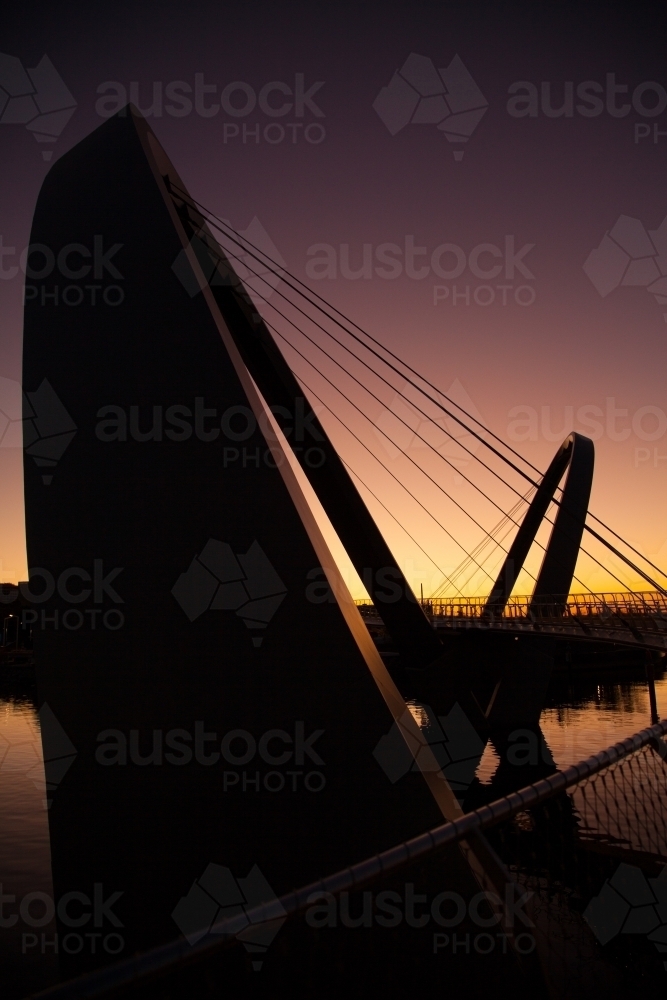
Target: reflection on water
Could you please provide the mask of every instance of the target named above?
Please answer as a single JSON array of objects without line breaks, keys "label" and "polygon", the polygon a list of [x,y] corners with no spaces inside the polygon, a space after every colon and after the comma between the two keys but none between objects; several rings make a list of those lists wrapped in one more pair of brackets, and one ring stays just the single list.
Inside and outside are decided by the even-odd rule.
[{"label": "reflection on water", "polygon": [[410,700],[406,702],[408,710],[417,724],[421,729],[428,728],[431,724],[431,720],[425,706],[413,700]]},{"label": "reflection on water", "polygon": [[[43,893],[52,898],[46,796],[38,716],[33,702],[27,697],[0,697],[0,872],[1,892],[14,895],[19,901],[29,893]],[[541,728],[557,767],[565,767],[630,735],[650,724],[649,699],[645,681],[640,679],[598,684],[586,678],[573,680],[556,677],[550,688],[541,719]],[[55,955],[34,950],[28,956],[17,929],[1,929],[0,934],[0,963],[8,970],[11,987],[6,995],[18,997],[53,983],[57,976]],[[499,758],[492,745],[488,744],[477,770],[477,777],[487,785],[498,768]],[[655,681],[659,716],[667,716],[667,679]],[[428,725],[429,719],[423,706],[412,703],[408,706],[420,727]]]},{"label": "reflection on water", "polygon": [[[53,896],[51,873],[47,811],[45,807],[46,793],[38,715],[34,704],[28,698],[1,698],[0,703],[0,891],[6,898],[6,916],[11,918],[29,893],[44,893],[49,899]],[[57,980],[57,959],[50,949],[35,948],[26,934],[35,931],[19,919],[14,927],[3,927],[0,933],[0,964],[5,971],[3,981],[8,990],[7,996],[20,996],[29,991],[47,987]],[[37,896],[30,905],[30,914],[40,926],[39,933],[47,933],[53,941],[54,926],[39,922],[45,909]]]},{"label": "reflection on water", "polygon": [[[651,724],[648,690],[644,680],[612,684],[599,684],[583,681],[568,686],[558,679],[550,691],[548,701],[541,717],[541,727],[558,768],[566,767],[637,732]],[[659,718],[664,718],[667,713],[667,678],[655,682]]]},{"label": "reflection on water", "polygon": [[48,862],[48,825],[45,804],[46,794],[38,716],[34,704],[28,700],[2,699],[0,703],[0,870],[5,878],[11,878],[15,885],[25,885],[27,891],[35,888],[35,878],[39,879],[41,885],[50,890],[50,866]]},{"label": "reflection on water", "polygon": [[[540,726],[557,768],[565,768],[629,736],[651,724],[649,698],[646,683],[643,679],[599,684],[585,677],[572,680],[556,676],[550,685],[546,705],[541,714]],[[488,784],[500,762],[494,747],[488,743],[476,773],[482,783]],[[655,682],[659,717],[664,718],[667,714],[667,678]]]}]

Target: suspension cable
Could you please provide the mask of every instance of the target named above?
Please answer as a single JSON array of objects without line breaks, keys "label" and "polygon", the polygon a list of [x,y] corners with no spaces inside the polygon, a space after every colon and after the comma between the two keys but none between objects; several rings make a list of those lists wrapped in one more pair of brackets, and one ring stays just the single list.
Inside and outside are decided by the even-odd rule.
[{"label": "suspension cable", "polygon": [[[379,347],[406,368],[414,375],[472,420],[503,447],[508,450],[539,475],[544,475],[537,467],[504,441],[494,432],[452,399],[383,344],[308,286],[285,268],[280,267],[268,254],[261,250],[217,216],[209,209],[183,189],[171,183],[170,187],[180,193],[179,198],[184,201],[188,199],[192,206],[212,217],[207,220],[241,248],[295,291],[357,341],[367,350],[376,355],[383,364],[387,365],[450,416],[517,472],[534,485],[536,485],[529,476],[493,447],[480,435],[426,393],[392,365],[370,348],[324,309],[312,300],[317,299]],[[660,591],[666,592],[639,568],[588,525],[584,525],[584,529],[590,533],[601,543],[609,548],[615,555],[623,560],[636,572]],[[589,511],[590,517],[603,527],[660,574],[667,578],[667,573],[657,566],[602,520]],[[284,274],[288,275],[292,280],[305,289],[305,293],[284,278]],[[230,231],[246,243],[245,247],[229,234]],[[254,251],[260,254],[266,259],[262,262]],[[296,305],[287,299],[297,309]],[[253,249],[248,251],[247,246]],[[265,261],[271,262],[268,266]],[[554,500],[557,505],[560,501]],[[560,486],[558,491],[562,493]]]},{"label": "suspension cable", "polygon": [[[348,377],[352,378],[355,382],[378,402],[382,405],[384,405],[382,401],[366,386],[350,372],[342,366],[340,362],[331,355],[299,326],[272,303],[263,295],[255,289],[254,292],[265,304],[269,306],[293,328],[324,354],[326,358],[338,366]],[[505,516],[507,515],[503,508],[493,500],[476,484],[466,476],[461,473],[456,467],[419,433],[411,428],[410,425],[396,414],[393,415],[421,440],[443,461],[451,467],[455,469],[460,475]],[[370,422],[370,418],[344,393],[329,379],[300,351],[276,328],[265,319],[266,326],[279,336],[324,378],[353,406]],[[404,451],[403,454],[425,475],[440,489],[443,494],[469,517],[484,534],[489,535],[488,531],[481,525],[456,501],[417,463],[409,456]],[[381,375],[334,337],[319,324],[298,307],[295,306],[303,315],[330,336],[337,343],[351,354],[375,375],[396,391],[401,392]],[[624,588],[632,593],[635,592],[612,571],[606,567],[591,553],[581,546],[581,551],[590,558]],[[478,460],[487,470],[491,472],[508,488],[521,497],[519,491],[505,480],[472,452],[451,436],[451,435],[447,435],[472,456]],[[588,586],[575,576],[572,578],[590,593],[593,593]],[[381,428],[376,428],[393,444],[397,447],[399,446],[383,432]],[[243,263],[237,255],[230,251],[230,257]],[[430,422],[433,422],[429,415],[417,408]],[[289,304],[294,305],[288,298],[279,292],[279,293]],[[544,551],[545,547],[539,542],[535,543]],[[245,265],[254,274],[259,277],[256,271]],[[526,570],[531,579],[535,580],[534,576]],[[416,405],[401,393],[400,394],[414,405]],[[538,485],[531,482],[531,486],[535,487]],[[502,546],[498,546],[504,551],[507,552]],[[550,523],[552,523],[549,518],[545,518]],[[650,581],[656,586],[655,581]],[[518,528],[518,522],[514,522]],[[212,249],[211,252],[216,253]]]},{"label": "suspension cable", "polygon": [[[369,486],[357,471],[351,467],[345,459],[341,459],[348,470],[396,523],[407,536],[420,550],[435,567],[444,578],[446,582],[454,586],[460,596],[463,597],[463,593],[448,575],[435,560],[423,547]],[[345,423],[333,412],[315,391],[304,383],[303,383],[313,397],[335,417],[344,428],[352,433]],[[407,491],[411,497],[415,499],[411,493]]]},{"label": "suspension cable", "polygon": [[[295,376],[303,386],[317,398],[336,419],[362,446],[378,463],[382,467],[396,480],[411,497],[431,518],[445,533],[464,553],[468,557],[472,558],[463,545],[446,529],[425,506],[409,489],[378,457],[349,426],[343,419],[321,400],[319,396],[311,389],[303,377],[294,372],[293,373]],[[347,399],[343,393],[339,390],[337,388],[334,383],[331,383],[329,379],[320,372],[315,366],[311,364],[311,367],[319,374],[336,389]],[[479,568],[487,575],[492,582],[496,581],[480,566]],[[384,436],[393,444],[396,444],[386,435]],[[433,480],[431,480],[440,489],[442,488]],[[431,478],[427,473],[423,473],[430,479]],[[415,466],[423,472],[419,466]],[[360,411],[363,415],[363,411]],[[279,333],[278,335],[282,337]],[[356,405],[352,403],[353,406]],[[413,464],[417,464],[413,462]]]},{"label": "suspension cable", "polygon": [[[397,387],[387,381],[381,374],[371,367],[361,358],[358,355],[351,351],[349,347],[340,341],[335,337],[315,320],[305,312],[291,300],[281,292],[277,290],[279,295],[294,308],[307,318],[308,320],[312,322],[328,336],[336,342],[340,346],[344,349],[348,351],[354,358],[362,364],[377,377],[381,379],[386,384],[405,399],[412,405],[430,422],[437,426],[442,430],[444,429],[439,427],[441,425],[436,424],[432,417],[416,406],[416,404],[402,393],[400,389],[397,389]],[[348,376],[352,378],[367,391],[371,395],[383,405],[381,400],[376,396],[365,386],[354,376],[349,372],[334,358],[326,351],[315,341],[311,338],[291,320],[274,305],[268,301],[269,300],[255,289],[255,294],[257,294],[259,298],[272,308],[295,329],[308,339],[312,343],[320,350],[324,353],[327,358],[332,361],[340,367]],[[458,423],[480,440],[484,444],[499,457],[504,461],[508,462],[513,468],[527,479],[534,486],[538,486],[527,475],[520,470],[512,463],[499,453],[496,449],[491,446],[479,435],[470,428],[462,421],[440,404],[417,386],[412,383],[414,387],[424,395],[432,402],[450,416]],[[665,592],[657,583],[645,574],[642,570],[629,560],[609,543],[597,533],[589,529],[594,535],[601,543],[609,548],[620,558],[629,565],[630,565],[633,570],[638,573],[650,582],[656,589],[660,591]],[[483,465],[483,466],[494,475],[508,488],[514,492],[521,496],[515,487],[514,487],[505,480],[494,470],[489,466],[480,458],[472,452],[464,445],[454,437],[446,431],[445,432],[450,439],[454,441],[464,450]],[[612,571],[605,566],[594,556],[581,546],[581,551],[585,554],[590,558],[606,572],[610,575],[624,588],[628,590],[632,593],[634,593],[634,591]],[[401,373],[392,365],[391,365],[384,359],[374,351],[366,345],[356,337],[348,331],[345,331],[351,336],[361,344],[368,350],[377,357],[383,363],[394,370],[402,379],[406,377]],[[502,511],[502,508],[497,504],[479,487],[467,477],[463,475],[463,478],[467,481],[484,496],[495,506]],[[444,461],[451,466],[451,463],[435,449],[434,449],[432,445],[417,432],[416,433],[411,427],[410,430],[414,433]],[[236,260],[243,264],[253,274],[261,279],[261,275],[260,275],[250,267],[235,254],[231,253],[230,255]],[[225,260],[219,256],[216,252],[210,245],[206,244],[207,251],[213,253],[223,264]],[[458,506],[461,506],[455,501],[443,490],[443,491],[447,497]],[[590,589],[579,580],[575,577],[580,585],[585,586],[585,588],[591,592]],[[244,249],[238,241],[239,240],[231,240],[235,243],[243,250]],[[484,528],[475,521],[475,522],[482,531],[488,534]],[[413,463],[423,472],[425,471],[416,463]],[[257,260],[261,263],[255,254],[250,254]],[[403,423],[408,426],[405,421],[402,421],[400,417],[396,417]],[[288,282],[284,282],[290,287],[294,287]],[[289,341],[285,341],[296,350],[293,345],[291,345]],[[307,362],[308,360],[305,356],[301,355]],[[283,277],[278,273],[279,279]],[[343,329],[342,325],[338,323],[338,325]],[[432,477],[428,477],[433,483]],[[553,501],[558,505],[558,501]],[[220,229],[220,226],[214,227]],[[320,309],[321,313],[325,311]],[[463,409],[462,407],[458,407],[459,409]],[[274,273],[278,274],[274,270],[273,274]],[[294,289],[298,292],[300,290]],[[299,292],[302,296],[304,294]],[[476,519],[470,518],[474,521]],[[298,354],[302,353],[297,351]],[[223,231],[223,235],[226,235]],[[300,279],[294,279],[298,281]],[[310,303],[315,305],[319,309],[314,303]],[[333,317],[327,317],[331,319]],[[445,395],[442,392],[441,395]],[[245,242],[250,243],[246,240]],[[480,421],[475,421],[478,423]],[[543,548],[543,546],[539,546]],[[281,334],[278,335],[282,336]],[[396,414],[393,415],[397,416]]]}]

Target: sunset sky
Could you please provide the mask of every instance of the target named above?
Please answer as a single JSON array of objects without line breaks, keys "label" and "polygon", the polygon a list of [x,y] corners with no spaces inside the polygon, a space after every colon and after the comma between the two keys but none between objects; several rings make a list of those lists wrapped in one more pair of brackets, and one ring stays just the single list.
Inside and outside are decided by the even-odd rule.
[{"label": "sunset sky", "polygon": [[[46,54],[77,105],[55,142],[36,141],[37,123],[13,123],[1,115],[0,410],[17,420],[15,383],[21,381],[22,279],[18,256],[27,245],[36,197],[51,162],[96,128],[119,104],[131,99],[141,108],[193,196],[278,257],[289,270],[465,407],[542,470],[572,428],[597,439],[592,510],[658,565],[667,565],[667,277],[666,217],[667,93],[663,24],[648,26],[649,9],[621,14],[595,6],[554,4],[552,15],[531,4],[337,4],[313,11],[308,4],[191,4],[186,14],[165,4],[135,6],[121,1],[104,14],[87,4],[33,5],[6,16],[1,51],[32,70]],[[381,397],[378,403],[293,332],[291,341],[343,387],[370,422],[286,348],[291,365],[469,552],[483,539],[481,530],[390,446],[380,430],[390,433],[484,528],[491,529],[502,516],[462,478],[469,475],[506,510],[514,499],[449,440],[454,424],[433,430],[352,362],[349,369]],[[361,489],[413,586],[430,595],[465,554],[332,417],[321,414],[344,458],[432,557],[439,570],[373,497]],[[0,447],[0,581],[26,577],[21,451],[2,420]],[[620,590],[622,585],[582,556],[577,589]],[[409,115],[435,118],[442,97],[449,96],[450,129],[402,120]],[[441,465],[396,415],[433,441],[459,470]],[[604,562],[629,586],[647,590],[649,585],[605,555]],[[68,101],[50,84],[41,112],[61,111]],[[479,573],[464,589],[484,594],[491,584]],[[466,142],[448,142],[455,129],[473,131]],[[482,114],[474,128],[464,110],[473,104]],[[270,305],[259,306],[267,321],[280,325]],[[444,82],[439,96],[427,60]],[[481,456],[474,438],[463,442]]]}]

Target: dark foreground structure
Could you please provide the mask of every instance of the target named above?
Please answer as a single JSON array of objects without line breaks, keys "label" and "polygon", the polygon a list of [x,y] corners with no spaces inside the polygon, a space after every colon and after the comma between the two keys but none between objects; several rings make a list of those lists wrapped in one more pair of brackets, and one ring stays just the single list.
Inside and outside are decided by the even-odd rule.
[{"label": "dark foreground structure", "polygon": [[[52,800],[49,812],[55,899],[96,899],[106,947],[59,955],[66,976],[185,934],[194,941],[212,919],[211,889],[233,906],[257,904],[347,866],[460,813],[460,806],[384,665],[340,577],[266,405],[232,335],[258,327],[259,318],[229,265],[217,260],[212,274],[188,221],[180,180],[143,119],[129,108],[84,140],[51,169],[39,198],[30,242],[53,252],[59,269],[26,288],[24,386],[38,414],[25,412],[25,426],[40,445],[26,450],[25,487],[29,563],[45,584],[33,630],[44,753]],[[502,893],[504,875],[482,837],[461,850],[454,846],[442,871],[442,886],[473,896],[489,872]],[[441,648],[419,606],[405,598],[394,613],[398,640],[414,621],[413,645],[428,662]],[[227,462],[225,449],[240,439],[258,461],[245,467]],[[398,785],[393,757],[408,752],[410,764]],[[374,559],[392,560],[376,530]],[[70,917],[61,909],[59,934],[67,934]],[[305,415],[292,408],[286,415],[294,424]]]},{"label": "dark foreground structure", "polygon": [[[425,615],[265,324],[146,122],[131,106],[97,130],[52,167],[39,197],[30,244],[49,264],[26,288],[24,356],[26,525],[33,605],[30,610],[47,784],[60,971],[65,980],[128,959],[131,965],[64,989],[63,996],[91,996],[130,987],[149,997],[151,984],[133,986],[128,970],[160,969],[155,996],[262,995],[291,987],[296,994],[405,996],[446,984],[471,996],[487,995],[489,982],[517,991],[559,991],[535,918],[521,908],[527,878],[552,878],[552,861],[519,862],[487,828],[521,813],[517,805],[473,822],[462,814],[492,796],[472,780],[489,734],[501,748],[521,722],[537,751],[519,775],[505,754],[493,791],[541,779],[557,781],[538,802],[564,789],[539,734],[539,715],[553,660],[536,639],[489,633],[481,638],[442,636]],[[484,613],[485,625],[501,612],[561,475],[569,473],[533,603],[557,594],[564,608],[583,528],[593,468],[593,444],[575,434],[562,447],[537,494]],[[326,546],[313,492],[364,580],[401,658],[400,690],[383,662]],[[565,796],[558,842],[573,842],[580,818]],[[656,754],[655,788],[662,787],[661,728],[640,743]],[[396,583],[397,600],[382,603],[376,584],[387,571]],[[533,821],[548,831],[556,822],[546,806]],[[434,711],[406,703],[406,695],[436,706]],[[479,945],[479,927],[500,929]],[[655,866],[663,855],[640,846]],[[77,929],[90,924],[90,941]]]},{"label": "dark foreground structure", "polygon": [[[244,907],[227,916],[222,908],[208,930],[196,942],[180,939],[45,992],[43,1000],[146,998],[154,1000],[193,996],[267,997],[288,993],[295,996],[410,996],[445,986],[465,996],[488,997],[490,975],[502,994],[525,991],[553,998],[622,1000],[630,995],[662,994],[667,973],[667,808],[667,722],[661,722],[589,758],[357,864],[264,905]],[[469,899],[453,890],[440,891],[453,846],[484,830],[513,875],[511,920],[496,919],[479,906],[481,893]],[[536,958],[540,969],[530,968],[530,957]]]}]

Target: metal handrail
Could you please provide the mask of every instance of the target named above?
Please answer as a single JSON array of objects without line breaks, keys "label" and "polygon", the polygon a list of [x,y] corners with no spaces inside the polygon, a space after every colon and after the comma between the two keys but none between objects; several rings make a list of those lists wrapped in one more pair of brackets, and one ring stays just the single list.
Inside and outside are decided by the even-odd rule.
[{"label": "metal handrail", "polygon": [[335,895],[354,889],[395,871],[448,845],[468,838],[473,834],[507,820],[529,807],[533,807],[589,778],[648,745],[652,746],[664,760],[667,756],[667,747],[662,738],[667,732],[667,719],[584,760],[466,814],[457,819],[440,825],[410,840],[284,896],[214,924],[204,938],[193,945],[180,939],[35,995],[33,1000],[78,1000],[112,994],[117,990],[143,982],[154,976],[196,961],[229,944],[249,926],[280,919],[305,911],[313,903],[313,897],[326,893]]},{"label": "metal handrail", "polygon": [[[486,597],[427,598],[420,602],[427,615],[436,618],[490,618],[495,621],[510,620],[522,618],[533,620],[562,620],[564,615],[569,618],[601,619],[638,618],[643,620],[657,618],[667,621],[667,597],[659,592],[642,592],[634,594],[611,593],[589,594],[572,594],[568,596],[564,614],[562,610],[562,602],[554,598],[553,602],[546,600],[531,606],[532,596],[520,595],[511,597],[501,613],[491,615],[486,611]],[[359,608],[369,608],[373,606],[369,599],[360,599],[355,602]]]}]

